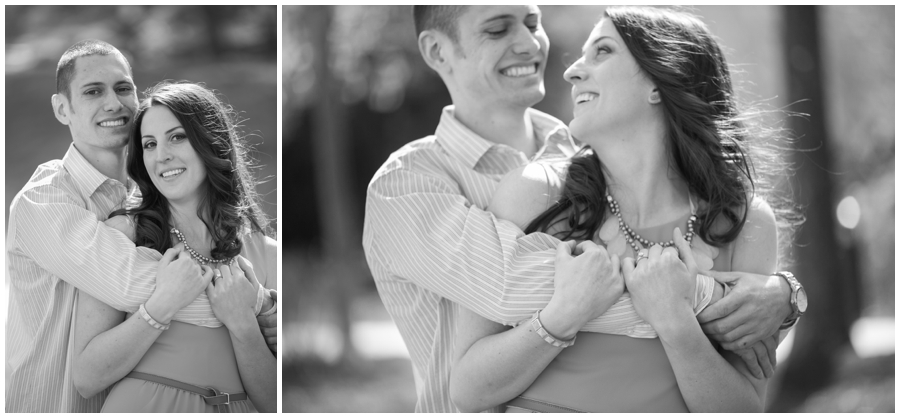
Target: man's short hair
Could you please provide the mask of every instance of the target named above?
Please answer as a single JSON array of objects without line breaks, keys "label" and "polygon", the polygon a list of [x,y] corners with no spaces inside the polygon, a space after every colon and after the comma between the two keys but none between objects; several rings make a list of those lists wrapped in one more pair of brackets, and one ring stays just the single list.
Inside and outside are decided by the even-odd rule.
[{"label": "man's short hair", "polygon": [[448,36],[457,45],[459,41],[458,19],[465,11],[467,6],[445,5],[414,5],[413,10],[414,21],[417,36],[426,30],[436,30],[441,32]]},{"label": "man's short hair", "polygon": [[123,54],[116,48],[108,43],[98,40],[90,39],[81,41],[73,45],[64,52],[58,64],[56,74],[56,83],[57,93],[64,95],[68,100],[70,97],[70,85],[74,74],[76,59],[80,57],[95,55],[110,55],[117,54],[125,61],[129,74],[133,74],[130,64]]}]

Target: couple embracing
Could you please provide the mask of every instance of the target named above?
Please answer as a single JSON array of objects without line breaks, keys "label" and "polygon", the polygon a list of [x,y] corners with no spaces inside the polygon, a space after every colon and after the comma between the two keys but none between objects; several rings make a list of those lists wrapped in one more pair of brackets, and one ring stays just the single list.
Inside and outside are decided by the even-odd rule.
[{"label": "couple embracing", "polygon": [[774,375],[776,346],[806,309],[805,291],[795,277],[777,270],[779,222],[753,167],[755,132],[747,125],[734,100],[729,70],[718,44],[700,20],[686,13],[654,8],[608,8],[584,44],[582,55],[563,75],[572,86],[574,117],[569,126],[531,108],[544,97],[543,76],[550,44],[536,6],[414,6],[420,54],[445,82],[454,104],[445,108],[434,135],[412,142],[394,153],[375,175],[368,188],[363,245],[378,291],[410,351],[417,392],[416,412],[500,411],[513,412],[731,412],[764,410],[767,379]]},{"label": "couple embracing", "polygon": [[6,252],[10,289],[6,344],[6,412],[241,412],[276,410],[276,242],[267,236],[269,222],[260,210],[247,164],[246,146],[235,126],[231,109],[211,90],[200,84],[163,82],[148,90],[139,104],[129,61],[113,45],[90,39],[75,44],[64,53],[57,67],[57,93],[52,98],[54,116],[71,132],[72,143],[63,159],[41,164],[11,204]]}]

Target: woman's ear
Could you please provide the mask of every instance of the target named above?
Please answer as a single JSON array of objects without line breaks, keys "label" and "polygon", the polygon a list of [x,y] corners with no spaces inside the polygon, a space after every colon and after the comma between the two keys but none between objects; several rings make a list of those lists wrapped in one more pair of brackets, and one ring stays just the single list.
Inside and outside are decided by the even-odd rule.
[{"label": "woman's ear", "polygon": [[650,94],[648,100],[650,104],[658,104],[662,101],[661,100],[658,88],[653,88],[653,89]]}]

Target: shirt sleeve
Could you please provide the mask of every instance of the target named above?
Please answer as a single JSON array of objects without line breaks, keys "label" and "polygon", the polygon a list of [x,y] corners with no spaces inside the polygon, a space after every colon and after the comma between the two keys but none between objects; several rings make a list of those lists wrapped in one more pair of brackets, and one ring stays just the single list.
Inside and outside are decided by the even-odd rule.
[{"label": "shirt sleeve", "polygon": [[[135,312],[154,292],[158,261],[161,257],[160,252],[144,247],[137,247],[122,233],[99,222],[96,215],[84,208],[58,188],[45,185],[33,188],[21,194],[10,214],[16,246],[39,266],[53,275],[69,283],[115,309],[126,312]],[[177,313],[172,319],[197,325],[216,326],[220,323],[213,314],[208,298],[204,292],[189,305]]]},{"label": "shirt sleeve", "polygon": [[[404,169],[393,169],[376,175],[369,187],[367,195],[364,246],[367,256],[374,257],[392,273],[467,308],[492,321],[513,326],[530,319],[534,312],[545,307],[553,295],[557,238],[541,233],[525,234],[513,223],[495,218],[491,213],[477,208],[458,192],[458,186],[448,179]],[[642,338],[653,338],[658,335],[635,311],[630,296],[626,293],[604,314],[588,322],[581,331],[625,335]],[[695,298],[695,304],[703,304],[705,297]]]}]

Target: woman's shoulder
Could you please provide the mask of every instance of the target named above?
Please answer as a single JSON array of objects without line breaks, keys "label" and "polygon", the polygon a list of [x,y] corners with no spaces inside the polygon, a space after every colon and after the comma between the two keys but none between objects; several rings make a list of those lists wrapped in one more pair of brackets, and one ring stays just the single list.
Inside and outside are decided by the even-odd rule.
[{"label": "woman's shoulder", "polygon": [[523,228],[537,216],[549,207],[557,200],[562,190],[566,163],[561,161],[533,162],[517,168],[506,174],[500,181],[494,193],[489,210],[502,219],[508,220]]},{"label": "woman's shoulder", "polygon": [[775,213],[763,197],[753,196],[747,208],[746,220],[740,233],[734,243],[734,252],[732,256],[732,269],[740,271],[745,271],[753,273],[768,273],[773,271],[777,262],[778,242],[778,231]]},{"label": "woman's shoulder", "polygon": [[131,241],[135,241],[135,228],[133,216],[127,215],[118,215],[105,220],[104,224],[110,227],[120,231],[126,235]]},{"label": "woman's shoulder", "polygon": [[253,231],[245,236],[244,241],[243,256],[248,259],[253,266],[259,280],[264,287],[271,288],[275,288],[275,283],[273,281],[276,276],[277,262],[277,241],[261,232],[257,231]]}]

